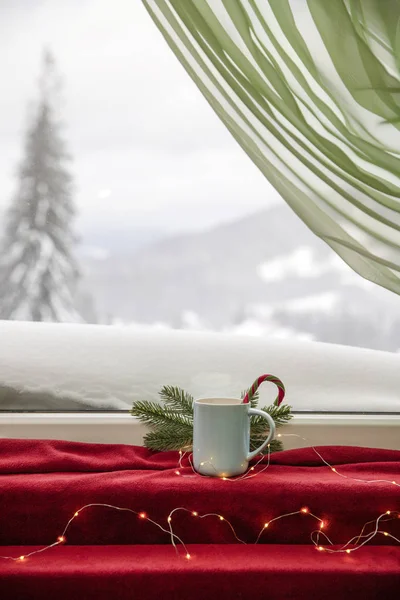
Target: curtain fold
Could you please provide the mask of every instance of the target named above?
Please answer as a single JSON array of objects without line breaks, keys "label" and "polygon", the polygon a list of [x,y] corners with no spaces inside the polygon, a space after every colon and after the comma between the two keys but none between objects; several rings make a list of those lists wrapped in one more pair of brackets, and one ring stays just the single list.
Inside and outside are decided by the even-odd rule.
[{"label": "curtain fold", "polygon": [[237,141],[287,203],[315,234],[325,241],[354,270],[367,279],[400,294],[400,0],[253,0],[143,0],[145,6],[170,47],[212,107]]}]

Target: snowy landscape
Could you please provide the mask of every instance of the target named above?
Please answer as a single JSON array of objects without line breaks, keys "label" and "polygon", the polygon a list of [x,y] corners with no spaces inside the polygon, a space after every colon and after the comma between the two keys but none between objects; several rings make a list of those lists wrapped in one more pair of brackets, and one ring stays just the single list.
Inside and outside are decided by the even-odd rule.
[{"label": "snowy landscape", "polygon": [[326,245],[310,232],[297,216],[280,200],[264,210],[248,211],[241,218],[220,220],[212,226],[169,229],[137,226],[135,222],[118,222],[110,225],[93,222],[89,229],[78,222],[70,160],[57,114],[58,77],[53,56],[46,50],[43,60],[38,102],[27,129],[23,155],[19,163],[14,191],[2,220],[0,268],[0,318],[4,320],[60,322],[117,325],[142,330],[167,330],[212,331],[275,338],[311,340],[397,352],[400,348],[400,304],[396,295],[366,281],[356,274]]},{"label": "snowy landscape", "polygon": [[[142,241],[140,247],[129,247],[129,238],[136,239],[134,231],[123,240],[121,235],[109,240],[107,246],[89,245],[79,248],[84,270],[83,288],[88,292],[84,296],[87,321],[120,324],[141,329],[161,329],[208,330],[271,337],[313,340],[392,351],[400,349],[400,303],[397,296],[363,279],[355,273],[321,241],[312,234],[286,206],[280,205],[200,233],[170,236],[158,240]],[[98,302],[88,302],[90,293]]]},{"label": "snowy landscape", "polygon": [[[80,2],[64,3],[32,0],[29,10],[18,2],[0,7],[0,34],[7,50],[0,59],[0,70],[10,83],[0,100],[0,320],[69,322],[123,326],[137,331],[164,330],[210,331],[270,338],[313,340],[396,352],[400,351],[400,302],[398,296],[359,277],[293,213],[231,137],[167,47],[140,3],[117,0],[115,4],[88,0],[83,11]],[[15,56],[14,70],[25,75],[15,78],[6,56]]]}]

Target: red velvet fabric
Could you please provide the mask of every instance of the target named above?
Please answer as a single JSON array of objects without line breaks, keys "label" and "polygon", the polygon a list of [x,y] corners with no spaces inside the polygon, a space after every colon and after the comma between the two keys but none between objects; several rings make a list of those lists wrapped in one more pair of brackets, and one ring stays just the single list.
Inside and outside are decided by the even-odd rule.
[{"label": "red velvet fabric", "polygon": [[[76,510],[87,503],[107,503],[146,512],[152,519],[165,525],[168,514],[177,506],[201,513],[219,512],[232,522],[240,538],[247,542],[253,542],[265,522],[283,513],[299,510],[303,505],[328,524],[327,532],[335,543],[342,543],[358,533],[363,524],[386,511],[400,510],[400,488],[389,483],[365,484],[341,477],[322,464],[320,459],[310,448],[283,452],[272,456],[270,467],[255,478],[234,482],[198,476],[187,465],[177,476],[178,453],[152,453],[142,447],[50,441],[4,440],[0,441],[0,513],[3,517],[0,532],[0,545],[47,544],[55,540]],[[169,536],[150,524],[132,515],[103,508],[92,508],[82,513],[72,526],[68,534],[69,542],[75,544],[170,544]],[[354,478],[394,480],[400,481],[400,452],[359,448],[323,447],[318,450],[340,473]],[[211,518],[200,521],[185,513],[174,516],[175,531],[188,543],[231,543],[235,541],[227,524]],[[309,515],[297,515],[273,524],[262,536],[261,543],[307,544],[317,524]],[[400,519],[389,530],[400,537]],[[375,537],[374,543],[392,543]]]},{"label": "red velvet fabric", "polygon": [[[38,440],[2,440],[0,444],[0,555],[28,554],[29,546],[53,543],[76,510],[88,503],[107,503],[146,512],[149,517],[166,526],[169,512],[179,506],[203,514],[211,512],[220,513],[233,524],[239,537],[249,543],[254,542],[264,523],[283,513],[295,511],[304,506],[327,523],[326,532],[334,543],[341,544],[360,532],[361,526],[386,511],[400,511],[400,488],[389,482],[400,481],[400,452],[350,447],[321,447],[317,450],[340,474],[333,473],[310,448],[273,454],[268,470],[251,479],[234,482],[196,476],[186,462],[177,475],[178,453],[152,453],[139,447]],[[67,533],[67,545],[31,557],[22,563],[0,560],[0,598],[34,598],[125,599],[213,598],[220,594],[221,599],[307,599],[311,593],[324,600],[397,598],[400,581],[400,547],[392,538],[378,535],[369,546],[350,555],[318,553],[310,543],[310,534],[319,524],[309,515],[295,515],[271,524],[264,532],[258,546],[237,544],[228,524],[213,516],[201,520],[185,512],[173,515],[174,530],[189,546],[193,559],[176,558],[169,536],[147,521],[129,513],[116,512],[109,508],[93,507],[81,513]],[[385,524],[387,531],[400,538],[400,518]],[[370,480],[383,479],[389,483],[363,483],[350,478]]]},{"label": "red velvet fabric", "polygon": [[[9,563],[0,565],[0,598],[6,600],[248,600],[398,600],[400,579],[400,550],[393,547],[367,547],[351,555],[323,555],[309,546],[266,545],[258,546],[228,545],[190,545],[191,561],[176,557],[172,547],[163,545],[149,546],[69,546],[57,548],[22,563]],[[13,554],[18,554],[22,548],[14,547],[7,549]]]}]

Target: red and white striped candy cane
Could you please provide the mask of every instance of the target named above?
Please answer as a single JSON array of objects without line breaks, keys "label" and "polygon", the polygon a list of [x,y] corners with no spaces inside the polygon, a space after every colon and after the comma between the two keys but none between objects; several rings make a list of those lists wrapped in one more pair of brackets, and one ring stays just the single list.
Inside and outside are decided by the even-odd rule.
[{"label": "red and white striped candy cane", "polygon": [[243,399],[243,403],[249,403],[249,399],[253,396],[259,387],[263,382],[268,381],[274,383],[278,388],[278,394],[274,402],[275,406],[279,406],[283,400],[285,396],[285,389],[284,385],[281,380],[273,375],[269,374],[265,374],[260,376],[256,379],[247,393]]}]

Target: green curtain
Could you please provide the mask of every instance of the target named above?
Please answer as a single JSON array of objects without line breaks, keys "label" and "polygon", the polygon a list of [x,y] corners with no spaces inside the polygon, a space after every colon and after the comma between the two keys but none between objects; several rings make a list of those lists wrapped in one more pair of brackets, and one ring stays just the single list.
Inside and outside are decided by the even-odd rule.
[{"label": "green curtain", "polygon": [[347,263],[363,277],[400,294],[400,0],[142,0],[172,50],[233,136],[297,215]]}]

